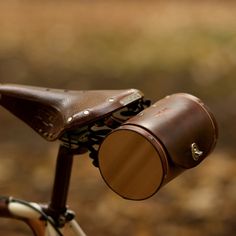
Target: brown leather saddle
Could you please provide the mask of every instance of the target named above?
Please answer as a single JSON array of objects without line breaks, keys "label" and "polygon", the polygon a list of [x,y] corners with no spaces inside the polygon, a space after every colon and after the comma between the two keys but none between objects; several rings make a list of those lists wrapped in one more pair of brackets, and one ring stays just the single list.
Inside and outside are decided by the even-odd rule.
[{"label": "brown leather saddle", "polygon": [[52,141],[58,139],[63,133],[76,127],[82,127],[99,119],[107,116],[115,111],[120,109],[142,98],[143,94],[138,90],[134,89],[122,90],[97,90],[85,91],[65,90],[28,86],[9,84],[2,84],[0,87],[0,104],[16,116],[22,120],[48,141]]}]

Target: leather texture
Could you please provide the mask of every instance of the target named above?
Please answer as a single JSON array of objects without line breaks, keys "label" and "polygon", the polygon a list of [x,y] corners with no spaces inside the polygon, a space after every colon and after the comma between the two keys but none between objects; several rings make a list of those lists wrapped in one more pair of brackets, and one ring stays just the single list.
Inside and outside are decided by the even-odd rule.
[{"label": "leather texture", "polygon": [[[98,156],[99,168],[102,175],[109,187],[124,198],[139,200],[147,198],[151,196],[160,188],[187,169],[195,167],[203,161],[211,152],[215,147],[218,136],[218,130],[216,121],[213,115],[203,102],[190,94],[181,94],[174,94],[158,101],[135,116],[129,119],[116,129],[109,133],[100,145]],[[149,149],[144,152],[143,142],[133,139],[129,141],[129,136],[134,136],[135,132],[137,137],[142,136],[145,141],[150,143]],[[156,172],[163,173],[157,182],[157,177]],[[158,158],[161,164],[153,161],[153,157]],[[154,154],[150,151],[152,146],[156,151]],[[147,165],[153,162],[152,166]],[[116,150],[117,152],[113,152],[110,150]],[[151,185],[152,189],[147,186]],[[140,176],[142,172],[144,176]]]},{"label": "leather texture", "polygon": [[[199,164],[215,147],[218,136],[218,129],[216,121],[209,109],[201,100],[196,97],[189,94],[180,93],[178,94],[174,94],[158,101],[138,115],[128,120],[124,125],[135,125],[146,129],[162,143],[167,151],[170,158],[173,163],[183,168],[191,168]],[[192,144],[196,145],[202,153],[197,160],[194,160],[191,146]]]},{"label": "leather texture", "polygon": [[102,118],[119,109],[143,97],[143,95],[140,91],[135,89],[119,90],[99,90],[83,91],[67,90],[53,89],[38,87],[9,84],[2,84],[0,87],[0,96],[1,94],[0,104],[16,116],[22,120],[48,141],[52,141],[58,139],[65,131],[86,125],[98,119]]}]

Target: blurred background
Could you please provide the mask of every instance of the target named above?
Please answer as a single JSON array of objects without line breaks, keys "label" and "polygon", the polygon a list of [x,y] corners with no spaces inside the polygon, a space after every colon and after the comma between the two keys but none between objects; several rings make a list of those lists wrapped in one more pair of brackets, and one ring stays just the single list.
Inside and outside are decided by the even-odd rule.
[{"label": "blurred background", "polygon": [[[9,0],[0,2],[0,83],[12,83],[57,88],[82,90],[91,89],[113,89],[136,88],[142,90],[146,97],[156,101],[169,94],[180,92],[188,92],[200,97],[211,109],[219,122],[220,136],[216,150],[197,168],[185,173],[166,186],[152,198],[139,202],[127,201],[114,194],[104,183],[97,169],[92,166],[90,159],[85,156],[75,158],[69,198],[69,204],[77,213],[79,221],[88,235],[169,236],[227,236],[235,235],[236,229],[236,127],[235,123],[236,117],[236,3],[232,1],[87,1],[45,1]],[[0,123],[0,195],[11,195],[31,201],[49,202],[53,178],[53,173],[57,152],[58,143],[47,143],[23,123],[1,108]],[[16,228],[5,220],[1,220],[0,235],[26,235],[25,228]]]}]

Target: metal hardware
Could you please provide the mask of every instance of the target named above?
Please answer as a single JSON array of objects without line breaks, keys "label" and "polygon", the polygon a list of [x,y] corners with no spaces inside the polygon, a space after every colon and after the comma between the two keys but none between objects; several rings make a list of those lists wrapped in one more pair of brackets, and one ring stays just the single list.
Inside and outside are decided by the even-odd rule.
[{"label": "metal hardware", "polygon": [[108,101],[110,102],[114,102],[115,99],[112,97],[113,98],[109,98]]},{"label": "metal hardware", "polygon": [[127,96],[120,100],[120,103],[125,106],[128,104],[129,104],[137,100],[137,99],[141,99],[143,95],[144,94],[140,94],[142,93],[138,91],[136,93],[134,90],[134,93]]},{"label": "metal hardware", "polygon": [[[73,151],[74,154],[80,154],[84,153],[88,151],[89,152],[89,156],[93,161],[93,165],[98,168],[98,159],[97,155],[98,153],[98,149],[101,143],[107,135],[109,133],[114,129],[120,126],[124,122],[128,119],[138,114],[143,115],[142,111],[147,107],[151,105],[149,100],[138,100],[135,104],[131,104],[113,113],[106,117],[101,118],[92,124],[89,124],[83,127],[78,127],[77,129],[69,130],[63,134],[60,138],[64,146]],[[75,116],[81,115],[86,116],[90,114],[90,110],[87,109],[80,113],[72,116],[67,119],[67,122],[71,122]],[[115,100],[112,96],[109,100],[111,103],[113,99]]]},{"label": "metal hardware", "polygon": [[196,143],[192,143],[191,146],[192,158],[196,161],[200,160],[199,159],[203,154],[203,152],[201,151]]},{"label": "metal hardware", "polygon": [[88,110],[84,110],[83,113],[85,115],[89,115],[90,111]]},{"label": "metal hardware", "polygon": [[71,122],[73,119],[73,117],[69,117],[67,120],[67,122]]}]

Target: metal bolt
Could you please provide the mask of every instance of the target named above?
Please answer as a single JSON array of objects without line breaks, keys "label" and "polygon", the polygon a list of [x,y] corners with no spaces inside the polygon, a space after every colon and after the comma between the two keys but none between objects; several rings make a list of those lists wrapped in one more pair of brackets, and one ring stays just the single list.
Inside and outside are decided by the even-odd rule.
[{"label": "metal bolt", "polygon": [[64,226],[66,222],[66,217],[64,215],[60,215],[58,221],[60,226]]}]

